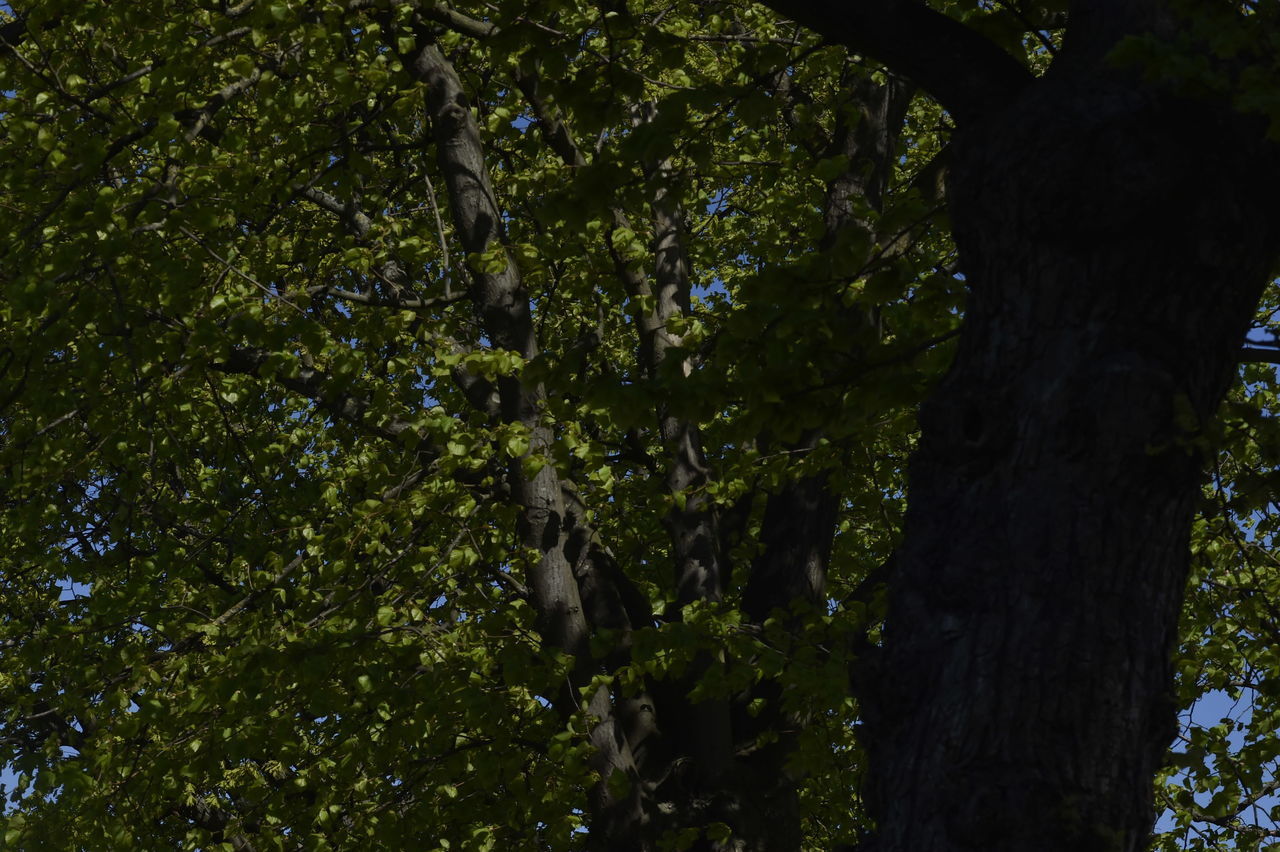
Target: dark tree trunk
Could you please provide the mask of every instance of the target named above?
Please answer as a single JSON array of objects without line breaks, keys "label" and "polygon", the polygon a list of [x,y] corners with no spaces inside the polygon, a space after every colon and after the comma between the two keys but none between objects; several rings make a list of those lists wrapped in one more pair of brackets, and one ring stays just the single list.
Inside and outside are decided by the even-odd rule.
[{"label": "dark tree trunk", "polygon": [[905,536],[892,577],[883,656],[869,664],[865,744],[871,756],[867,795],[879,832],[866,846],[879,852],[1139,850],[1148,840],[1153,821],[1152,779],[1175,730],[1170,661],[1187,572],[1188,540],[1204,459],[1198,431],[1213,416],[1234,374],[1238,350],[1275,258],[1275,154],[1252,122],[1215,105],[1178,101],[1114,77],[1051,74],[1000,112],[956,133],[949,206],[970,294],[957,361],[921,413],[922,439],[911,469]]}]

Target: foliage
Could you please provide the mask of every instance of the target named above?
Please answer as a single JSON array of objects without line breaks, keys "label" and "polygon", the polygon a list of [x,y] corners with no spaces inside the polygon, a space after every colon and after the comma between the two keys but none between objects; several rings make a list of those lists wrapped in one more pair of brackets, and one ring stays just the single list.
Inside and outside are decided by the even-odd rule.
[{"label": "foliage", "polygon": [[[806,849],[855,840],[860,757],[847,679],[880,614],[873,580],[898,541],[917,403],[947,365],[963,299],[937,187],[950,118],[925,96],[909,93],[885,163],[836,144],[867,120],[860,97],[903,83],[756,5],[735,3],[433,2],[137,0],[12,2],[0,44],[0,200],[8,227],[0,254],[0,454],[2,763],[17,774],[3,821],[6,848],[578,849],[584,844],[597,782],[591,697],[602,686],[616,701],[688,685],[696,707],[729,700],[753,718],[771,703],[795,734],[785,765],[798,784]],[[1279,449],[1272,368],[1249,367],[1215,438],[1221,457],[1195,533],[1196,560],[1180,662],[1182,706],[1215,689],[1253,702],[1240,739],[1230,725],[1185,728],[1163,784],[1171,814],[1159,848],[1256,848],[1275,826],[1250,808],[1272,804],[1280,711],[1274,485]],[[763,550],[766,501],[807,477],[825,478],[840,507],[824,597],[753,619],[743,593]],[[415,59],[434,45],[468,96],[501,220],[474,246]],[[551,551],[576,548],[580,584],[596,569],[642,598],[648,624],[592,623],[589,654],[554,634],[535,587]],[[682,599],[672,527],[713,519],[731,571],[719,595]],[[1031,33],[1001,5],[942,3],[1043,68],[1058,30]],[[543,550],[524,533],[537,513],[521,491],[550,478],[575,520]],[[673,216],[690,278],[669,294],[661,269]],[[728,830],[712,819],[673,826],[664,839],[673,850]],[[864,192],[832,227],[831,187],[856,178]],[[696,440],[701,468],[680,482],[680,445],[664,422]],[[523,303],[536,345],[512,346]],[[615,799],[636,779],[608,776]],[[878,168],[883,197],[864,190]]]}]

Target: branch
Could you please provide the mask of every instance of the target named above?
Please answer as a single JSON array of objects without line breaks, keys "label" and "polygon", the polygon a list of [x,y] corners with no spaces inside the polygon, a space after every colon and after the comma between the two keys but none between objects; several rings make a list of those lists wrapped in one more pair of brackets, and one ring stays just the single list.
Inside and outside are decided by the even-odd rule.
[{"label": "branch", "polygon": [[17,18],[0,24],[0,55],[11,52],[27,36],[27,27],[25,18]]},{"label": "branch", "polygon": [[804,601],[819,607],[824,600],[830,555],[840,504],[839,496],[831,489],[827,472],[802,476],[768,497],[759,538],[765,549],[752,561],[750,576],[743,593],[743,611],[753,623],[763,624],[773,608],[787,610],[795,601]]},{"label": "branch", "polygon": [[[394,441],[404,432],[416,428],[410,421],[392,417],[379,424],[370,423],[366,415],[370,404],[368,400],[351,394],[333,392],[330,378],[321,371],[301,365],[294,374],[278,370],[272,377],[276,382],[287,389],[317,402],[319,406],[338,419],[344,420],[371,435]],[[225,361],[212,364],[212,368],[223,373],[259,375],[274,353],[265,350],[246,347],[234,347]]]},{"label": "branch", "polygon": [[[502,213],[493,189],[476,120],[469,110],[470,101],[454,68],[423,28],[415,31],[421,45],[411,54],[402,56],[409,74],[426,86],[427,107],[439,166],[443,173],[457,238],[469,256],[490,253],[506,259],[503,268],[487,271],[472,265],[470,294],[479,311],[487,335],[497,346],[519,353],[525,360],[532,360],[539,352],[528,295],[521,280],[519,268],[507,246]],[[525,406],[535,400],[521,400],[519,417],[537,419],[533,409],[541,405]]]},{"label": "branch", "polygon": [[1268,349],[1246,346],[1240,350],[1240,354],[1238,359],[1240,363],[1263,363],[1280,364],[1280,349]]},{"label": "branch", "polygon": [[225,86],[211,97],[204,106],[196,110],[178,112],[174,115],[186,124],[185,138],[189,143],[205,135],[214,116],[233,99],[253,87],[261,78],[262,70],[255,67],[250,74]]},{"label": "branch", "polygon": [[339,218],[353,236],[362,241],[367,238],[372,227],[372,222],[368,216],[352,203],[346,203],[321,189],[308,185],[302,185],[295,189],[303,197]]},{"label": "branch", "polygon": [[239,834],[226,834],[233,821],[231,814],[202,800],[190,805],[181,805],[175,808],[175,813],[188,820],[197,827],[210,833],[215,843],[229,844],[235,852],[254,852],[255,847],[247,837]]},{"label": "branch", "polygon": [[461,13],[441,2],[425,2],[414,4],[419,15],[427,19],[444,26],[460,34],[479,39],[491,37],[499,32],[499,28],[494,24],[475,19]]},{"label": "branch", "polygon": [[[23,15],[0,23],[0,58],[9,53],[15,53],[17,48],[31,34],[27,24],[27,17]],[[55,16],[43,21],[42,30],[50,30],[62,24],[61,16]]]},{"label": "branch", "polygon": [[1067,14],[1067,28],[1065,33],[1062,57],[1075,64],[1096,64],[1102,62],[1112,49],[1126,36],[1149,32],[1165,37],[1173,36],[1179,27],[1170,4],[1164,0],[1071,0]]},{"label": "branch", "polygon": [[466,295],[455,295],[450,297],[414,298],[391,296],[381,296],[369,293],[361,293],[327,285],[318,285],[307,289],[308,295],[329,295],[355,304],[418,312],[429,312],[455,303],[464,299]]},{"label": "branch", "polygon": [[[493,190],[478,127],[460,78],[425,28],[416,28],[420,48],[403,58],[410,73],[426,87],[427,112],[458,240],[470,254],[506,254],[505,268],[493,271],[472,267],[470,292],[490,341],[532,360],[539,350],[528,293],[506,243],[501,211]],[[576,525],[565,503],[564,484],[552,464],[528,476],[517,462],[509,472],[513,500],[519,508],[518,533],[522,545],[539,554],[527,564],[527,584],[543,642],[575,657],[573,671],[553,703],[563,712],[582,709],[581,689],[601,667],[590,652],[592,627],[584,611],[583,591],[568,552]],[[608,687],[590,689],[585,708],[587,717],[596,720],[589,734],[594,753],[590,763],[602,780],[591,786],[591,809],[602,824],[635,824],[641,812],[637,765],[627,734],[627,714],[615,712]],[[512,376],[498,379],[501,418],[519,422],[530,428],[530,453],[548,453],[556,438],[543,419],[546,395],[543,385]],[[597,588],[587,583],[587,603],[614,612],[626,601],[607,598],[613,587]],[[587,537],[574,561],[591,562],[594,535],[584,524],[577,529]],[[618,770],[633,781],[628,792],[621,795],[604,782]],[[630,618],[618,611],[617,624],[626,625]]]},{"label": "branch", "polygon": [[916,0],[763,0],[764,4],[829,39],[885,63],[892,70],[914,81],[938,100],[960,123],[971,121],[1002,108],[1035,79],[1020,62],[987,39],[957,21],[931,9]]},{"label": "branch", "polygon": [[[576,167],[586,165],[586,159],[582,152],[562,114],[549,103],[540,91],[540,79],[535,70],[517,69],[515,75],[515,81],[533,111],[542,135],[547,144],[561,159],[567,166]],[[615,218],[618,216],[615,206]]]},{"label": "branch", "polygon": [[[824,602],[829,558],[842,498],[831,486],[827,470],[802,474],[769,495],[758,537],[765,549],[752,561],[750,577],[743,593],[743,610],[753,622],[762,623],[774,608],[786,609],[798,599],[819,607]],[[860,206],[862,201],[878,213],[883,211],[885,193],[894,174],[899,138],[914,88],[892,75],[883,85],[861,76],[846,87],[857,119],[851,122],[842,116],[834,129],[826,156],[843,155],[849,161],[844,171],[828,182],[823,207],[824,232],[818,244],[821,250],[830,251],[847,228],[874,234],[879,222]],[[859,306],[832,306],[850,329],[877,328],[876,313]],[[912,243],[910,229],[878,239],[889,247],[866,261],[864,268],[893,251],[895,257],[906,252]],[[945,160],[937,156],[914,181],[922,193],[937,189],[937,173]],[[815,448],[823,435],[815,431],[797,444],[788,444],[784,451],[804,456]],[[859,360],[867,364],[869,353],[863,353]]]},{"label": "branch", "polygon": [[[523,285],[518,266],[509,251],[476,120],[469,107],[470,100],[457,73],[424,27],[415,30],[419,45],[412,53],[401,55],[411,75],[426,86],[427,109],[438,165],[445,178],[446,192],[459,242],[470,255],[503,254],[506,261],[502,269],[471,267],[470,295],[476,306],[487,338],[499,347],[518,352],[525,360],[532,360],[539,351],[528,292]],[[583,613],[579,588],[563,549],[565,507],[556,468],[549,464],[530,476],[516,463],[508,471],[513,500],[520,509],[519,532],[521,543],[540,555],[527,566],[529,587],[539,623],[538,630],[546,644],[577,657],[573,683],[555,703],[566,712],[579,709],[578,686],[586,685],[594,671],[589,648],[590,630]],[[526,383],[516,376],[505,376],[497,380],[502,420],[521,423],[530,429],[530,454],[548,452],[555,438],[542,417],[547,393],[540,383]]]}]

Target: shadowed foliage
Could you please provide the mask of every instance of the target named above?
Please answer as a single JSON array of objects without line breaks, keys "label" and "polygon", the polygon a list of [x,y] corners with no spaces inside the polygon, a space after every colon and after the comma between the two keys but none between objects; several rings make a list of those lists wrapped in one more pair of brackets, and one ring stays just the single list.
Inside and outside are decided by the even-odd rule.
[{"label": "shadowed foliage", "polygon": [[1280,711],[1280,575],[1272,548],[1280,442],[1275,397],[1280,109],[1280,4],[1174,0],[737,0],[458,0],[14,0],[0,10],[0,754],[7,781],[2,846],[20,850],[459,850],[992,852],[1261,849],[1274,842]]}]

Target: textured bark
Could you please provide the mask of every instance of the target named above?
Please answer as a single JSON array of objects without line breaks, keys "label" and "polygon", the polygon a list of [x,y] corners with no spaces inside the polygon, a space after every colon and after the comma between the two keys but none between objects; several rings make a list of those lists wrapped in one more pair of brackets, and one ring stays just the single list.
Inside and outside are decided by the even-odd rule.
[{"label": "textured bark", "polygon": [[879,852],[983,850],[1139,850],[1152,827],[1152,779],[1175,729],[1170,662],[1187,571],[1189,532],[1203,460],[1194,443],[1198,428],[1213,416],[1231,379],[1241,341],[1275,258],[1276,154],[1253,123],[1212,104],[1182,102],[1105,74],[1052,74],[1003,112],[957,132],[949,193],[954,233],[971,290],[958,357],[921,413],[922,439],[911,468],[905,536],[892,577],[884,653],[864,702],[871,767],[867,799],[880,831],[866,846]]}]

